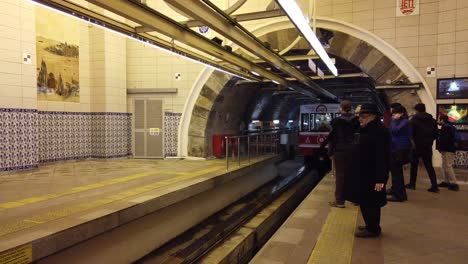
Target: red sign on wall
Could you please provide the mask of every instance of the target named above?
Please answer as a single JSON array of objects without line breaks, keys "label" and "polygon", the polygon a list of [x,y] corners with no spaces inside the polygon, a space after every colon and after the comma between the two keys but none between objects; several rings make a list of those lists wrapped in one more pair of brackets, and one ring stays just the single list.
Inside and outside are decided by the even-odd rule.
[{"label": "red sign on wall", "polygon": [[397,5],[396,10],[396,16],[401,16],[418,15],[419,13],[419,0],[396,0]]}]

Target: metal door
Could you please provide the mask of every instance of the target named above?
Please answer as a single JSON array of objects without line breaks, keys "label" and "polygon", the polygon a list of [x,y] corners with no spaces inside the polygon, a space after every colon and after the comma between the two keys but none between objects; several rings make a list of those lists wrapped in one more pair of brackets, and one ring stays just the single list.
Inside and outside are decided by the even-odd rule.
[{"label": "metal door", "polygon": [[134,153],[135,158],[164,158],[164,138],[163,127],[164,123],[163,114],[163,104],[162,100],[148,99],[134,99]]}]

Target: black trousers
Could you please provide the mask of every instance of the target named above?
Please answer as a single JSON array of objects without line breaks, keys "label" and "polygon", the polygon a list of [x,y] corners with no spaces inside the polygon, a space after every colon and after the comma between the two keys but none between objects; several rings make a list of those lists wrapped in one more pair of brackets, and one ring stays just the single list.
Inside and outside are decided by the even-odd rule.
[{"label": "black trousers", "polygon": [[345,175],[346,171],[350,169],[351,161],[351,154],[347,152],[338,152],[334,153],[335,178],[336,182],[335,183],[335,196],[336,202],[340,204],[344,204],[345,203],[344,192],[344,187]]},{"label": "black trousers", "polygon": [[400,162],[399,162],[394,161],[390,166],[391,175],[392,179],[392,184],[391,191],[392,193],[395,197],[396,198],[400,200],[407,200],[407,196],[406,189],[404,185],[403,166]]},{"label": "black trousers", "polygon": [[380,233],[381,231],[380,223],[381,211],[381,207],[377,206],[365,206],[361,205],[360,207],[361,213],[365,222],[367,230],[374,233]]},{"label": "black trousers", "polygon": [[431,182],[432,187],[437,187],[437,181],[435,171],[433,167],[432,160],[432,146],[426,146],[422,147],[416,147],[413,152],[413,156],[411,164],[410,179],[410,183],[414,186],[416,186],[417,175],[418,169],[419,158],[422,158],[425,167]]}]

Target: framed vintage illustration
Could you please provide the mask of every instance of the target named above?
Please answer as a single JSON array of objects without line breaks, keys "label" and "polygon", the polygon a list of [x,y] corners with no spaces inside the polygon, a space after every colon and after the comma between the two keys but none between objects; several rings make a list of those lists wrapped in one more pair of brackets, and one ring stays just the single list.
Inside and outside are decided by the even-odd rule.
[{"label": "framed vintage illustration", "polygon": [[437,80],[437,99],[468,99],[468,76],[463,78],[445,78]]}]

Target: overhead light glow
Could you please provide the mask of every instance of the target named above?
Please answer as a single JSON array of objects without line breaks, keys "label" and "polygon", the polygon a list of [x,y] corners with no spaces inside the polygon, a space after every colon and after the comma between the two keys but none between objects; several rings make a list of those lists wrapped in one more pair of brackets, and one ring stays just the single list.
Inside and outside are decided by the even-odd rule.
[{"label": "overhead light glow", "polygon": [[158,49],[179,57],[186,59],[195,63],[204,65],[215,70],[249,81],[254,81],[247,78],[217,67],[202,61],[197,60],[179,52],[175,52],[172,50],[156,45],[153,41],[140,38],[133,34],[129,35],[123,33],[118,31],[111,28],[106,27],[104,23],[101,25],[96,22],[92,22],[84,17],[79,17],[60,10],[54,8],[44,4],[37,2],[33,0],[30,0],[30,2],[39,6],[50,10],[56,12],[60,13],[67,16],[103,29],[114,33],[119,35],[130,39]]},{"label": "overhead light glow", "polygon": [[309,25],[308,21],[304,17],[300,8],[294,0],[277,0],[280,5],[284,11],[302,34],[306,39],[321,59],[327,66],[334,76],[338,76],[338,70],[332,62],[322,45],[314,33]]},{"label": "overhead light glow", "polygon": [[273,120],[274,125],[275,124],[279,124],[280,122],[280,120]]},{"label": "overhead light glow", "polygon": [[260,73],[259,75],[258,73],[254,71],[249,71],[254,75],[260,77]]},{"label": "overhead light glow", "polygon": [[278,84],[279,84],[279,82],[275,80],[272,80],[273,83]]}]

